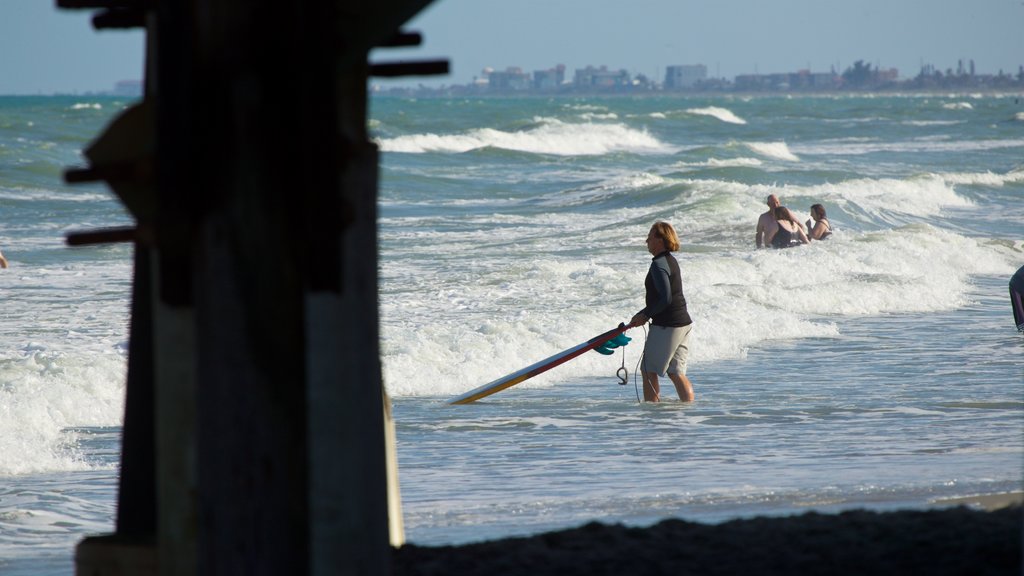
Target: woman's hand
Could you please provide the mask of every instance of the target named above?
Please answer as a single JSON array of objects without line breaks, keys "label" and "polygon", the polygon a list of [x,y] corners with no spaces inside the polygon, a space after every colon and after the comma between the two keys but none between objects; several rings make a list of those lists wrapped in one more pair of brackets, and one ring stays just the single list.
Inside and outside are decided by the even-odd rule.
[{"label": "woman's hand", "polygon": [[628,327],[636,327],[641,326],[647,323],[649,319],[648,317],[641,313],[637,313],[631,320]]}]

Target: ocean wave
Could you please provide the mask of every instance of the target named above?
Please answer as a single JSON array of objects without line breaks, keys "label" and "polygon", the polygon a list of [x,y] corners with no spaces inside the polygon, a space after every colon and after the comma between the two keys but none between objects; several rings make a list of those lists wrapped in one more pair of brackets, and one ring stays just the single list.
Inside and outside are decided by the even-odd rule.
[{"label": "ocean wave", "polygon": [[857,141],[853,140],[839,141],[835,140],[806,143],[794,147],[800,154],[836,156],[853,156],[886,152],[894,153],[939,152],[973,152],[1009,148],[1024,147],[1024,139],[952,140],[932,137],[892,142],[886,142],[874,140]]},{"label": "ocean wave", "polygon": [[657,186],[665,184],[667,180],[663,177],[655,174],[645,172],[643,173],[637,173],[614,177],[601,183],[599,187],[606,190],[633,190]]},{"label": "ocean wave", "polygon": [[528,130],[512,132],[488,128],[475,129],[461,134],[415,134],[377,140],[383,152],[410,153],[462,153],[487,148],[494,148],[521,152],[567,156],[590,156],[621,152],[644,154],[661,153],[670,153],[675,150],[644,130],[633,129],[623,124],[581,123],[571,123],[545,118],[536,126]]},{"label": "ocean wave", "polygon": [[905,217],[921,218],[935,215],[950,207],[970,207],[975,204],[967,198],[957,194],[951,183],[941,176],[930,174],[906,179],[872,178],[862,178],[833,183],[826,183],[809,186],[788,186],[779,190],[779,194],[785,196],[795,195],[838,205],[843,208],[847,215],[861,220],[869,226],[906,224]]},{"label": "ocean wave", "polygon": [[1015,170],[1004,174],[1000,174],[991,172],[977,173],[947,173],[937,175],[949,184],[972,185],[981,185],[993,187],[1000,187],[1010,184],[1024,183],[1024,170]]},{"label": "ocean wave", "polygon": [[633,192],[652,189],[669,185],[672,181],[656,174],[644,172],[610,177],[597,183],[570,190],[560,191],[546,195],[538,199],[538,204],[552,208],[564,208],[598,203],[612,198],[628,196],[628,198],[635,200]]},{"label": "ocean wave", "polygon": [[579,115],[580,118],[587,121],[602,120],[616,120],[619,118],[618,114],[610,112],[602,113],[587,112]]},{"label": "ocean wave", "polygon": [[673,166],[684,168],[727,168],[756,167],[763,166],[764,162],[758,158],[744,157],[730,158],[724,159],[712,158],[699,162],[679,162]]},{"label": "ocean wave", "polygon": [[[843,332],[841,318],[951,310],[967,304],[973,276],[1011,274],[1018,249],[969,236],[941,224],[948,207],[971,207],[973,201],[956,193],[952,181],[986,181],[988,174],[921,175],[902,179],[859,179],[801,186],[756,184],[715,179],[681,179],[645,172],[608,176],[587,187],[546,195],[534,211],[506,218],[476,216],[461,225],[465,234],[438,233],[428,241],[411,236],[401,223],[388,226],[398,235],[389,241],[411,252],[398,265],[384,264],[382,294],[385,376],[389,392],[397,396],[444,396],[464,392],[602,332],[633,312],[646,270],[642,264],[642,238],[653,219],[672,221],[688,248],[679,254],[700,344],[690,356],[694,363],[744,358],[748,350],[778,340],[835,337]],[[823,202],[839,226],[833,239],[786,251],[752,251],[754,225],[768,193],[778,194],[787,205],[803,207]],[[607,358],[587,355],[573,362],[572,376],[606,373]],[[530,380],[524,387],[547,387],[568,377],[565,369]],[[472,269],[462,269],[457,255],[474,250]],[[570,209],[551,209],[546,202],[574,206]],[[630,200],[628,205],[607,202],[608,198]],[[454,255],[439,263],[436,254]]]},{"label": "ocean wave", "polygon": [[742,144],[757,154],[775,159],[795,162],[800,161],[800,158],[792,152],[785,142],[743,142]]},{"label": "ocean wave", "polygon": [[963,123],[963,120],[907,120],[900,123],[903,125],[921,127],[944,126],[951,126]]},{"label": "ocean wave", "polygon": [[606,111],[609,109],[605,106],[598,105],[592,104],[568,104],[564,106],[565,109],[577,111],[588,111],[592,112],[599,111]]},{"label": "ocean wave", "polygon": [[941,106],[947,110],[973,110],[974,106],[968,102],[956,102],[954,103],[945,103]]},{"label": "ocean wave", "polygon": [[727,108],[713,107],[693,108],[685,111],[690,114],[710,116],[727,123],[743,125],[748,123]]},{"label": "ocean wave", "polygon": [[[437,275],[409,269],[393,281],[398,285],[420,281],[424,286],[396,298],[386,288],[382,301],[385,379],[389,392],[396,396],[448,395],[461,392],[521,368],[608,329],[634,311],[646,270],[637,249],[650,217],[634,229],[602,228],[592,231],[567,229],[555,216],[542,227],[525,223],[517,230],[502,230],[519,238],[500,241],[501,266],[474,266],[472,274],[449,270],[438,286]],[[691,361],[696,363],[743,358],[749,348],[780,340],[840,336],[843,317],[947,311],[967,304],[973,274],[1004,275],[1012,271],[1013,251],[925,223],[865,232],[841,231],[831,240],[785,251],[732,250],[710,253],[682,251],[679,258],[686,275],[686,291],[700,344],[692,350]],[[587,250],[585,258],[562,258],[537,235],[550,228],[562,230],[578,244],[608,248]],[[608,373],[608,358],[586,354],[573,362],[572,376]],[[522,387],[546,387],[567,377],[564,369],[535,378]],[[705,233],[680,224],[676,214],[662,214],[688,237]],[[410,310],[420,310],[425,320],[413,330],[397,318],[409,320]],[[491,249],[477,245],[475,263],[492,261]],[[408,295],[418,293],[423,297],[410,301]]]},{"label": "ocean wave", "polygon": [[45,346],[29,344],[21,355],[0,361],[0,476],[60,470],[86,469],[90,466],[78,456],[74,435],[66,432],[68,427],[119,425],[123,415],[125,361],[122,355],[112,354],[83,357],[51,352]]}]

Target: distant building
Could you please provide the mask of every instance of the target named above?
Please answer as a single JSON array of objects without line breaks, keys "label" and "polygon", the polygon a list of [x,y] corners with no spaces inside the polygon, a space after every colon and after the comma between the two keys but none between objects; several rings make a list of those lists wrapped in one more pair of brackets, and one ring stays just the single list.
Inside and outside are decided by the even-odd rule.
[{"label": "distant building", "polygon": [[631,85],[631,77],[627,70],[609,71],[605,65],[598,68],[589,65],[586,69],[576,69],[573,83],[575,88],[583,90],[591,90],[595,89],[604,90],[624,88]]},{"label": "distant building", "polygon": [[565,66],[560,64],[555,67],[547,70],[538,70],[533,72],[533,89],[541,91],[551,91],[559,89],[565,80]]},{"label": "distant building", "polygon": [[143,95],[143,85],[141,80],[123,80],[116,83],[113,91],[113,95],[122,96],[134,97]]},{"label": "distant building", "polygon": [[791,89],[798,90],[810,90],[814,91],[831,90],[837,88],[840,84],[840,76],[833,72],[823,73],[814,73],[807,70],[801,70],[797,72],[789,74],[789,79],[788,83]]},{"label": "distant building", "polygon": [[813,73],[808,70],[801,70],[794,73],[758,74],[739,75],[735,77],[734,86],[737,91],[746,92],[773,91],[824,91],[836,89],[841,85],[842,78],[833,72],[823,73]]},{"label": "distant building", "polygon": [[509,67],[504,71],[485,71],[488,77],[488,81],[489,91],[496,92],[505,92],[528,91],[531,87],[530,75],[524,72],[518,67]]},{"label": "distant building", "polygon": [[707,69],[705,65],[699,64],[697,65],[684,65],[668,66],[665,73],[664,88],[668,90],[691,88],[698,83],[707,79]]},{"label": "distant building", "polygon": [[888,68],[890,69],[878,70],[877,71],[876,77],[878,81],[892,83],[897,81],[899,76],[898,69],[894,68]]}]

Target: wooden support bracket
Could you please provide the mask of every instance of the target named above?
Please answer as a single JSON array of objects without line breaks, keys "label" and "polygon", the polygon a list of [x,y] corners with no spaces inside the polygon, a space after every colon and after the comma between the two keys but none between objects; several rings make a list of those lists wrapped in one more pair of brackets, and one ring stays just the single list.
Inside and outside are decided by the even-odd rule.
[{"label": "wooden support bracket", "polygon": [[149,7],[150,0],[56,0],[56,6],[60,9],[145,9]]},{"label": "wooden support bracket", "polygon": [[404,61],[370,64],[370,68],[369,75],[377,77],[394,77],[409,76],[442,75],[449,73],[449,64],[448,60],[433,60],[429,61]]},{"label": "wooden support bracket", "polygon": [[92,21],[94,28],[99,29],[117,29],[144,28],[146,25],[146,13],[144,9],[110,9],[93,16]]},{"label": "wooden support bracket", "polygon": [[380,46],[385,48],[400,47],[419,46],[422,42],[422,34],[418,32],[404,32],[400,31]]},{"label": "wooden support bracket", "polygon": [[112,243],[134,242],[138,240],[139,235],[137,227],[114,227],[87,231],[71,232],[66,235],[66,243],[70,246],[81,246]]}]

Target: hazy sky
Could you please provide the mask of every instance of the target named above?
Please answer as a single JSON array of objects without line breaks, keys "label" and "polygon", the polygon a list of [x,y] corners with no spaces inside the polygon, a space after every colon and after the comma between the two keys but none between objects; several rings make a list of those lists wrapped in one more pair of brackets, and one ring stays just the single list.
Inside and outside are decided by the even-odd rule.
[{"label": "hazy sky", "polygon": [[575,68],[604,65],[662,79],[666,65],[705,64],[710,75],[732,78],[738,74],[788,72],[809,68],[815,72],[842,71],[859,59],[884,68],[897,68],[903,78],[916,76],[923,62],[939,69],[956,68],[959,59],[975,61],[977,73],[1016,72],[1024,62],[1024,0],[487,0],[437,0],[406,27],[424,33],[425,42],[417,51],[376,50],[373,59],[448,57],[453,71],[446,83],[467,83],[486,66],[501,70],[514,65],[529,71],[565,64],[570,75]]},{"label": "hazy sky", "polygon": [[[1024,61],[1024,0],[437,0],[406,27],[424,33],[425,43],[417,49],[374,50],[371,60],[449,58],[453,74],[445,77],[407,79],[403,82],[468,83],[486,67],[501,69],[515,65],[529,71],[565,64],[570,75],[575,68],[604,65],[661,79],[668,64],[706,64],[710,75],[731,78],[738,74],[784,72],[807,68],[813,71],[843,70],[857,60],[899,69],[901,77],[913,77],[924,62],[943,70],[973,59],[979,73],[1015,72]],[[107,91],[118,81],[143,77],[144,32],[138,31],[94,31],[90,22],[92,11],[57,11],[52,0],[0,0],[0,94]]]},{"label": "hazy sky", "polygon": [[145,35],[143,31],[95,31],[91,24],[92,10],[78,11],[56,10],[54,0],[0,0],[0,94],[29,94],[63,92],[110,91],[119,80],[142,79]]}]

